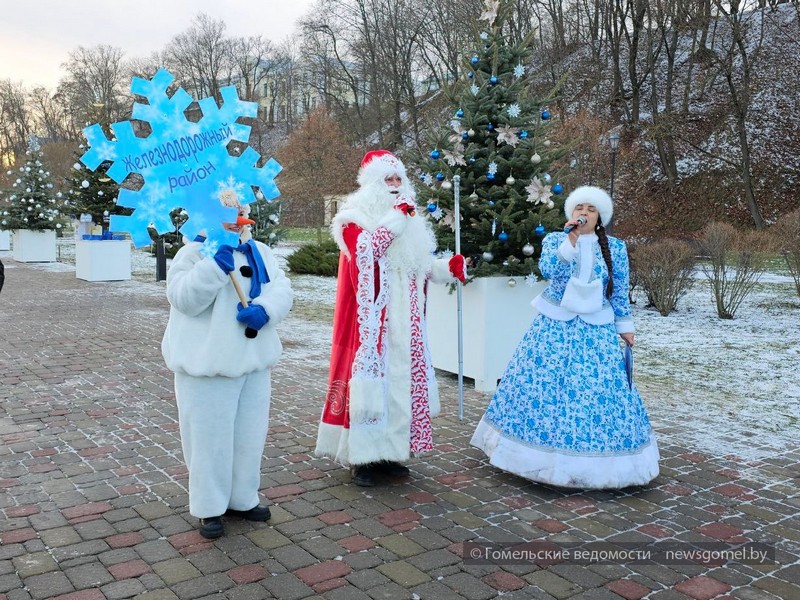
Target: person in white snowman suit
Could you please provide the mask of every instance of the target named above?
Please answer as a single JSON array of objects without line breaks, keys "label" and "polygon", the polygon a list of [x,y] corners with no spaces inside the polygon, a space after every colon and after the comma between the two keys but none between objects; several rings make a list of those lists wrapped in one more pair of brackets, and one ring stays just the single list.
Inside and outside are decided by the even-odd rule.
[{"label": "person in white snowman suit", "polygon": [[[200,535],[213,540],[224,534],[223,515],[264,522],[270,518],[270,508],[261,504],[259,497],[261,459],[267,435],[271,393],[271,371],[281,355],[282,347],[276,327],[287,315],[293,303],[293,292],[289,281],[269,247],[253,239],[250,232],[249,207],[241,204],[235,190],[228,189],[219,195],[223,204],[240,209],[237,222],[222,224],[226,229],[239,234],[239,247],[222,245],[212,258],[201,253],[202,237],[188,243],[178,251],[167,274],[167,295],[170,306],[169,319],[162,342],[162,351],[167,367],[173,371],[183,455],[189,472],[189,512],[200,521]],[[241,283],[241,289],[250,297],[244,307],[233,284],[233,277]]]}]

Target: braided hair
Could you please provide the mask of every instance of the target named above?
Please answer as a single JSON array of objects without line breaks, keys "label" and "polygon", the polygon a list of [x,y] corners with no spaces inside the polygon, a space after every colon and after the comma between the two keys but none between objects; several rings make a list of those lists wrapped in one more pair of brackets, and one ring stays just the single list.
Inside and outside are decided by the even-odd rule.
[{"label": "braided hair", "polygon": [[606,297],[610,299],[613,293],[614,288],[612,259],[609,247],[607,235],[604,227],[598,218],[598,222],[595,228],[602,254],[608,270],[608,279],[606,287]]}]

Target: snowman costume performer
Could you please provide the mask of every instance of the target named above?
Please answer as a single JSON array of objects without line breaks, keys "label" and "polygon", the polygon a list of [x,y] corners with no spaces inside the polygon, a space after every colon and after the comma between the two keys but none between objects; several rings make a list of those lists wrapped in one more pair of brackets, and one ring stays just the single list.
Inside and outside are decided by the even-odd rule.
[{"label": "snowman costume performer", "polygon": [[[167,276],[167,295],[170,305],[170,315],[162,343],[162,351],[167,367],[173,371],[183,453],[189,472],[189,508],[192,515],[200,519],[200,533],[206,538],[216,538],[224,534],[221,516],[226,514],[256,521],[266,521],[270,516],[268,507],[259,505],[260,465],[268,427],[271,391],[271,370],[283,351],[276,327],[292,307],[293,293],[288,279],[267,246],[250,238],[247,215],[249,207],[242,206],[237,224],[225,224],[226,229],[240,233],[240,245],[236,248],[224,244],[212,259],[201,254],[202,240],[187,243],[175,256]],[[237,278],[245,294],[249,296],[249,306],[243,308],[231,280],[231,275]]]},{"label": "snowman costume performer", "polygon": [[[562,487],[592,489],[613,489],[646,484],[657,476],[659,455],[656,439],[635,384],[629,384],[618,336],[625,336],[632,344],[634,327],[629,302],[629,264],[625,242],[604,233],[613,211],[611,198],[600,188],[586,186],[575,189],[565,202],[567,219],[583,218],[574,247],[566,232],[549,233],[543,240],[539,269],[550,285],[532,303],[539,312],[514,353],[495,394],[470,442],[486,453],[492,465],[531,480]],[[608,278],[613,277],[613,292],[607,297]]]}]

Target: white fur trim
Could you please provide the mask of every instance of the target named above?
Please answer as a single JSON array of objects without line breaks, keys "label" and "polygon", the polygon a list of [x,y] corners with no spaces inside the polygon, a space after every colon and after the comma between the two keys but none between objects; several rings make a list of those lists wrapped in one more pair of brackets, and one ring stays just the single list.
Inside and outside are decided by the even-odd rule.
[{"label": "white fur trim", "polygon": [[401,211],[397,209],[392,209],[386,213],[379,223],[378,227],[384,227],[396,236],[401,235],[404,231],[410,217],[405,214]]},{"label": "white fur trim", "polygon": [[449,259],[437,259],[433,261],[431,277],[431,282],[438,284],[448,284],[456,281],[451,272],[449,266]]},{"label": "white fur trim", "polygon": [[632,317],[626,317],[615,320],[615,329],[618,334],[625,333],[634,333],[635,331],[634,323]]},{"label": "white fur trim", "polygon": [[488,455],[491,464],[503,470],[534,481],[567,488],[594,489],[616,489],[637,485],[646,485],[659,474],[659,452],[655,436],[652,432],[650,441],[635,452],[611,455],[591,455],[565,452],[527,445],[504,435],[484,419],[479,422],[470,444],[481,449]]},{"label": "white fur trim", "polygon": [[407,175],[405,167],[401,161],[394,155],[385,155],[374,158],[366,165],[360,168],[357,179],[360,186],[366,186],[378,181],[383,182],[388,177],[392,175],[398,175],[403,180],[407,181]]},{"label": "white fur trim", "polygon": [[598,211],[601,222],[604,226],[609,223],[613,214],[613,203],[611,197],[603,190],[594,186],[581,186],[572,191],[568,196],[565,202],[564,208],[567,219],[571,219],[574,208],[579,204],[589,204],[594,206]]},{"label": "white fur trim", "polygon": [[351,422],[366,423],[373,421],[380,421],[386,418],[386,408],[383,400],[386,396],[384,379],[368,379],[361,377],[352,377],[349,383],[350,395],[349,411]]}]

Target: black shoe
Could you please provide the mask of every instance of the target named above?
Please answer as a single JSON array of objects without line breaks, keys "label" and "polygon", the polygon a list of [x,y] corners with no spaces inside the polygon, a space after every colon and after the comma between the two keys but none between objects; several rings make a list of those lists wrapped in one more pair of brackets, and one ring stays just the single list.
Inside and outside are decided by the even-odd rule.
[{"label": "black shoe", "polygon": [[404,477],[409,476],[410,472],[407,467],[397,462],[391,461],[382,461],[375,464],[375,468],[380,472],[391,477]]},{"label": "black shoe", "polygon": [[251,509],[246,511],[241,511],[233,509],[228,509],[225,514],[229,516],[235,516],[246,520],[262,522],[269,520],[271,516],[270,508],[262,505],[258,505]]},{"label": "black shoe", "polygon": [[224,529],[222,521],[220,517],[212,517],[208,518],[200,518],[200,532],[201,536],[207,539],[215,539],[224,535]]},{"label": "black shoe", "polygon": [[372,464],[367,464],[363,465],[358,465],[354,467],[352,482],[357,486],[366,487],[372,487],[376,485],[374,468]]}]

